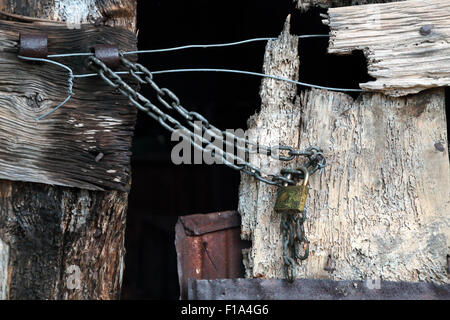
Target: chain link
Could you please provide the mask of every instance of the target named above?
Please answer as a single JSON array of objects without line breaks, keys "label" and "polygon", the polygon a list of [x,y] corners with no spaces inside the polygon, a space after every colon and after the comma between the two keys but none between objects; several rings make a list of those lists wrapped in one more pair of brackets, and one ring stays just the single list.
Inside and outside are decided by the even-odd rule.
[{"label": "chain link", "polygon": [[[283,242],[283,258],[285,269],[285,277],[289,282],[293,282],[295,278],[295,260],[303,261],[308,258],[309,252],[309,242],[305,235],[303,222],[305,221],[305,211],[302,211],[302,219],[296,214],[283,214],[281,218],[281,231]],[[304,252],[302,255],[299,254],[302,243]]]}]

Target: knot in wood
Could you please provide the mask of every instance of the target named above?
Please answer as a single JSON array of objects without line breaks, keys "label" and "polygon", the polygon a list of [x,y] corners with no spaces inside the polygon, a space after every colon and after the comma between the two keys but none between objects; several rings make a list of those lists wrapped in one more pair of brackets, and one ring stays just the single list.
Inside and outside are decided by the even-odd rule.
[{"label": "knot in wood", "polygon": [[19,55],[27,57],[36,58],[46,58],[48,54],[48,36],[45,34],[40,34],[36,33],[32,34],[25,33],[21,33],[19,43]]}]

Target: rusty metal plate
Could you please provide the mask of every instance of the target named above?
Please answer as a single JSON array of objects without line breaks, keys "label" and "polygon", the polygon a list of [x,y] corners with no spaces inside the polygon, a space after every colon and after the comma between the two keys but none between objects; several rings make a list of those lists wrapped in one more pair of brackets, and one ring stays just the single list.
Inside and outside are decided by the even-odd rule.
[{"label": "rusty metal plate", "polygon": [[249,247],[249,243],[240,239],[240,215],[235,210],[208,214],[199,214],[188,216],[180,217],[176,225],[176,239],[175,241],[177,253],[179,281],[180,285],[181,299],[187,299],[188,279],[214,279],[237,278],[244,276],[244,267],[242,263],[242,249]]},{"label": "rusty metal plate", "polygon": [[374,282],[358,281],[338,281],[318,279],[298,279],[291,284],[285,280],[271,279],[224,279],[222,280],[190,280],[188,284],[188,292],[187,299],[192,300],[446,300],[450,299],[450,285],[440,285],[429,283],[391,282],[385,281]]}]

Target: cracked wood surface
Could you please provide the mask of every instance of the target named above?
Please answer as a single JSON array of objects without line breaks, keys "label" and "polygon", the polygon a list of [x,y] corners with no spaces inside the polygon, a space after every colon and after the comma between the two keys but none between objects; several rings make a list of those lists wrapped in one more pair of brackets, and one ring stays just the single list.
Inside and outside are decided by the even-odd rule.
[{"label": "cracked wood surface", "polygon": [[[417,93],[429,88],[449,86],[450,79],[450,0],[411,0],[393,3],[336,8],[332,8],[328,10],[329,19],[323,21],[330,26],[329,54],[348,54],[355,50],[362,50],[368,60],[368,73],[377,80],[359,85],[365,90],[381,92],[394,97]],[[420,28],[430,28],[428,33]]]},{"label": "cracked wood surface", "polygon": [[[45,22],[27,23],[0,20],[0,106],[0,179],[34,182],[96,190],[112,189],[124,191],[129,190],[131,145],[137,109],[131,106],[126,98],[117,93],[99,78],[74,79],[74,95],[67,104],[43,120],[36,121],[35,118],[44,114],[65,99],[67,95],[68,74],[65,69],[46,63],[31,63],[17,58],[19,32],[43,32],[49,35],[49,53],[88,52],[90,47],[97,43],[117,43],[122,50],[136,50],[136,39],[134,33],[126,30],[85,24],[81,29],[68,29],[65,24]],[[77,74],[92,72],[85,67],[84,58],[66,58],[56,60],[69,66]],[[100,154],[104,156],[100,159],[96,157]]]},{"label": "cracked wood surface", "polygon": [[[448,151],[444,90],[436,89],[405,98],[392,98],[379,94],[365,93],[355,100],[347,94],[318,90],[308,90],[298,93],[296,86],[273,80],[263,79],[261,88],[262,110],[249,119],[249,129],[256,132],[254,138],[263,145],[287,144],[302,149],[314,144],[323,148],[328,164],[322,175],[315,175],[310,180],[310,191],[306,206],[308,220],[305,224],[306,233],[311,243],[310,258],[296,266],[297,278],[323,278],[337,280],[355,280],[378,279],[396,281],[448,283],[447,270],[447,255],[449,251],[450,219],[450,173]],[[252,247],[245,252],[246,276],[252,278],[284,278],[284,264],[282,258],[282,237],[280,231],[280,215],[273,211],[277,189],[241,174],[239,210],[242,216],[242,239],[252,240]],[[263,71],[272,74],[297,79],[299,67],[296,37],[289,35],[287,26],[281,36],[267,45]],[[250,162],[278,172],[281,163],[260,156],[250,155]],[[296,168],[296,163],[288,163],[289,167]]]}]

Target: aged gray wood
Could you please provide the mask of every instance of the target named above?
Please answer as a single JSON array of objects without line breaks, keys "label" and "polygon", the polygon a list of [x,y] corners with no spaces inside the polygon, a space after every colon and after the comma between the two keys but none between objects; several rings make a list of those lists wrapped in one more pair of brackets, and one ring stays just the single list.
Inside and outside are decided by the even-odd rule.
[{"label": "aged gray wood", "polygon": [[[329,18],[324,21],[331,29],[330,36],[329,53],[336,54],[348,54],[355,50],[363,50],[368,60],[368,73],[377,80],[361,84],[361,88],[370,91],[379,91],[391,96],[402,96],[419,92],[429,88],[449,86],[450,79],[450,2],[446,0],[411,0],[393,3],[328,9]],[[420,32],[422,27],[432,29],[429,33]]]},{"label": "aged gray wood", "polygon": [[349,6],[366,4],[383,3],[393,2],[400,1],[405,1],[403,0],[298,0],[297,4],[297,8],[303,10],[307,10],[315,6],[324,8],[344,6]]},{"label": "aged gray wood", "polygon": [[[81,29],[68,29],[64,23],[24,23],[9,21],[0,21],[0,106],[0,178],[17,181],[25,181],[83,188],[93,190],[113,189],[125,191],[129,188],[130,171],[129,166],[131,153],[130,149],[136,114],[136,109],[129,104],[126,98],[117,93],[99,78],[75,79],[73,90],[75,94],[67,104],[49,117],[39,121],[35,119],[63,101],[67,97],[68,75],[66,70],[50,64],[26,62],[17,58],[17,45],[19,32],[43,32],[49,35],[49,53],[89,52],[90,47],[98,43],[115,43],[123,50],[134,50],[136,46],[136,37],[132,32],[122,29],[84,24]],[[70,66],[76,74],[92,72],[85,67],[85,58],[66,58],[56,60]],[[105,154],[100,161],[95,161],[99,153]]]},{"label": "aged gray wood", "polygon": [[[355,100],[346,94],[319,90],[309,90],[298,93],[295,86],[271,80],[263,80],[261,88],[262,110],[249,119],[249,128],[254,129],[257,141],[270,145],[281,143],[303,148],[314,144],[323,148],[328,164],[323,174],[312,177],[308,201],[306,206],[308,219],[304,227],[311,243],[310,257],[296,268],[297,278],[324,278],[336,280],[355,280],[378,279],[393,281],[421,281],[448,283],[447,270],[447,257],[449,253],[450,217],[450,173],[448,152],[444,89],[437,89],[406,98],[390,98],[383,95],[366,93]],[[252,248],[245,253],[246,276],[252,278],[284,278],[280,224],[280,215],[273,211],[276,189],[242,175],[238,210],[242,216],[242,239],[252,240]],[[297,78],[299,61],[295,37],[289,35],[286,27],[279,39],[268,43],[264,63],[264,71],[272,74]],[[250,159],[255,164],[278,170],[280,166],[278,162],[255,156]],[[289,163],[289,167],[295,168],[297,163]],[[434,147],[440,143],[445,149]]]},{"label": "aged gray wood", "polygon": [[[116,299],[120,297],[125,254],[124,241],[128,193],[120,191],[93,191],[77,188],[54,186],[39,183],[19,182],[0,180],[0,299]],[[121,174],[131,171],[128,161],[135,109],[125,104],[114,104],[121,99],[99,81],[93,79],[86,82],[78,81],[74,88],[94,90],[93,95],[76,100],[76,104],[69,105],[70,112],[77,115],[75,123],[67,122],[61,115],[70,116],[69,110],[63,109],[40,125],[48,129],[35,132],[38,137],[30,137],[35,141],[42,137],[49,154],[53,139],[61,142],[65,138],[67,146],[60,146],[78,160],[83,159],[89,166],[95,158],[95,153],[88,159],[81,144],[64,136],[69,130],[76,130],[82,138],[86,128],[74,124],[96,122],[105,126],[92,127],[91,130],[102,130],[109,126],[115,133],[95,136],[102,147],[123,152],[119,161],[123,161]],[[128,0],[130,10],[124,10],[118,19],[109,13],[116,12],[118,0],[100,0],[95,3],[101,14],[101,21],[96,20],[98,27],[103,22],[127,29],[131,32],[94,27],[90,25],[82,25],[81,31],[76,29],[78,16],[70,16],[77,10],[68,10],[57,19],[71,22],[60,32],[67,40],[51,37],[51,47],[62,51],[62,44],[68,45],[65,50],[80,44],[79,50],[85,50],[90,41],[114,41],[115,37],[127,48],[135,46],[134,28],[136,21],[135,0]],[[36,21],[53,32],[54,24],[44,19],[54,19],[54,0],[0,0],[0,18],[27,23],[24,28],[33,28]],[[29,104],[24,104],[28,113],[37,113],[33,106],[39,105],[48,106],[49,102],[23,97],[25,90],[18,80],[24,81],[34,89],[43,87],[39,80],[49,80],[50,76],[40,74],[41,66],[37,65],[29,67],[33,76],[25,75],[25,65],[16,68],[25,77],[8,81],[0,75],[0,91],[4,86],[12,86],[15,91],[3,92],[3,100],[8,101],[8,96],[18,95],[18,102],[31,100]],[[31,124],[29,115],[20,113],[16,106],[11,113],[16,121],[11,124],[3,118],[3,123],[10,127],[25,122],[26,133],[16,133],[30,135],[29,129],[36,129]],[[56,100],[65,90],[58,84],[49,81],[45,98]],[[50,67],[57,81],[65,81],[65,75],[60,70]],[[19,63],[12,52],[0,52],[12,62]],[[7,36],[16,39],[8,44],[13,47],[16,42],[17,32],[8,32]],[[83,62],[68,59],[67,63],[76,65],[78,72]],[[77,0],[81,10],[88,0]],[[104,114],[105,120],[88,115],[93,112],[96,116]],[[23,155],[18,155],[17,161],[27,162]],[[113,99],[105,109],[104,99]],[[88,16],[82,23],[94,23]],[[129,190],[129,178],[127,184],[121,187],[125,190]],[[108,118],[127,120],[122,122],[108,120]],[[68,155],[53,155],[57,160]],[[4,28],[13,28],[3,21]],[[120,184],[116,183],[113,188],[119,189]],[[82,113],[73,107],[82,108]],[[34,18],[26,17],[21,14],[27,14]],[[59,29],[66,23],[57,25]],[[104,107],[98,110],[97,104]]]}]

